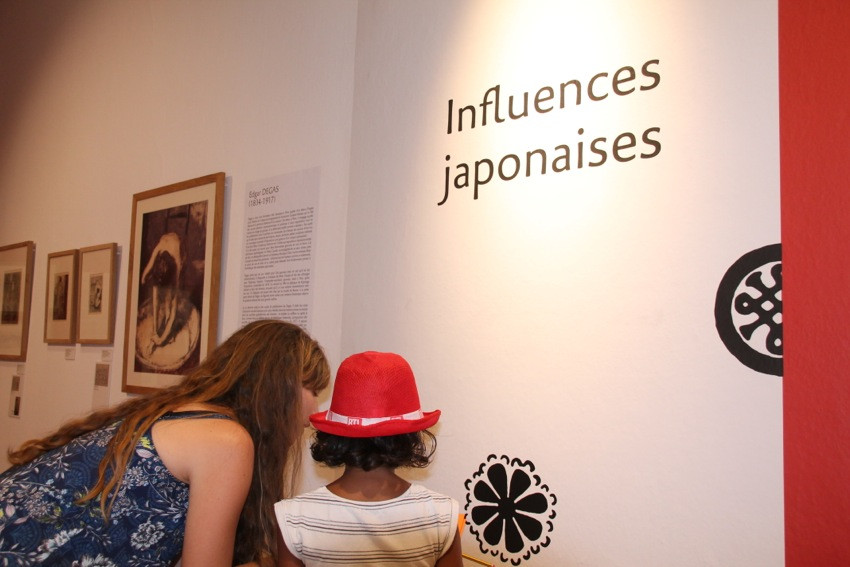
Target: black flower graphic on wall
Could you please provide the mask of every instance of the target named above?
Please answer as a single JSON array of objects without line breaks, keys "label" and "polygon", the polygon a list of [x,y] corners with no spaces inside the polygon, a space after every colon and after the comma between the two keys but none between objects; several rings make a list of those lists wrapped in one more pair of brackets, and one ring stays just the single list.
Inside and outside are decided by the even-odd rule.
[{"label": "black flower graphic on wall", "polygon": [[475,536],[483,553],[501,557],[502,561],[508,561],[515,566],[550,544],[549,534],[553,529],[552,519],[556,516],[555,509],[556,497],[534,472],[534,463],[504,456],[490,455],[473,476],[465,482],[467,522],[471,533]]}]

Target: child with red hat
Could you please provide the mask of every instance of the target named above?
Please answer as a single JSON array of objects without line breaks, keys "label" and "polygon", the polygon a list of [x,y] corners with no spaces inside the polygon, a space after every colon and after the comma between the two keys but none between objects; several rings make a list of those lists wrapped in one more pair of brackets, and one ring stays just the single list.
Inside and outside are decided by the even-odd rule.
[{"label": "child with red hat", "polygon": [[330,409],[309,416],[317,431],[310,448],[314,460],[332,467],[345,466],[343,474],[328,485],[306,494],[278,502],[274,508],[280,529],[278,547],[281,566],[333,566],[396,565],[434,567],[462,567],[462,558],[458,520],[459,505],[456,500],[405,480],[394,472],[400,467],[426,467],[436,447],[436,439],[427,429],[438,421],[441,411],[422,412],[412,369],[404,358],[396,354],[369,351],[353,355],[343,361],[337,373]]}]

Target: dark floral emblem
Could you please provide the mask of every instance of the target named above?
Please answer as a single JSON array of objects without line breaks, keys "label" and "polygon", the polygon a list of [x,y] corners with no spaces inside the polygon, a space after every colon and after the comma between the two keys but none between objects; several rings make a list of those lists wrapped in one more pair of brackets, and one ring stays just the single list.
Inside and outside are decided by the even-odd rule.
[{"label": "dark floral emblem", "polygon": [[509,562],[516,566],[550,544],[549,534],[554,526],[556,497],[534,472],[534,463],[504,456],[490,455],[473,476],[464,483],[467,491],[465,508],[469,530],[475,537],[482,553],[500,557],[503,562]]}]

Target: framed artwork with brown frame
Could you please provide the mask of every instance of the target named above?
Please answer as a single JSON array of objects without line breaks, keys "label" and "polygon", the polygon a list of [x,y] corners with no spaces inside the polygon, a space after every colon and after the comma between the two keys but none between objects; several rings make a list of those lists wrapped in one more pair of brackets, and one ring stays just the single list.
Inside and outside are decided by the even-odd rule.
[{"label": "framed artwork with brown frame", "polygon": [[114,340],[115,302],[115,283],[117,248],[117,243],[109,243],[79,249],[79,275],[77,303],[77,342],[81,344],[92,344],[97,345],[112,344]]},{"label": "framed artwork with brown frame", "polygon": [[169,386],[177,382],[204,359],[217,338],[219,283],[224,187],[225,173],[217,173],[134,194],[133,198],[129,258],[129,265],[122,387],[123,392],[143,393]]},{"label": "framed artwork with brown frame", "polygon": [[75,344],[76,331],[78,268],[78,249],[48,253],[47,270],[47,282],[45,298],[45,311],[44,342],[51,344],[64,345]]},{"label": "framed artwork with brown frame", "polygon": [[33,269],[35,245],[31,240],[19,243],[0,247],[0,287],[0,302],[0,361],[17,361],[21,362],[26,360],[31,304]]}]

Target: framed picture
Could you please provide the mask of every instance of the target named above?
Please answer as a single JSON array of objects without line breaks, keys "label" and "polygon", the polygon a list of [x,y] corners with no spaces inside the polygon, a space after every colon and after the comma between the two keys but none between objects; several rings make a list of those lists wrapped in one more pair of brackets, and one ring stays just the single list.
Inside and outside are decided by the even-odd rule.
[{"label": "framed picture", "polygon": [[112,344],[114,339],[115,270],[117,253],[117,243],[102,244],[79,249],[79,276],[77,302],[77,341],[81,344]]},{"label": "framed picture", "polygon": [[133,195],[125,338],[122,391],[134,393],[143,393],[174,384],[204,359],[216,340],[218,311],[220,256],[225,173],[216,173]]},{"label": "framed picture", "polygon": [[33,267],[35,246],[32,240],[16,244],[0,247],[0,288],[0,302],[0,361],[26,361],[32,288]]},{"label": "framed picture", "polygon": [[76,300],[77,294],[78,270],[78,249],[52,253],[48,254],[46,296],[45,297],[45,314],[44,341],[49,344],[75,344],[77,304]]}]

